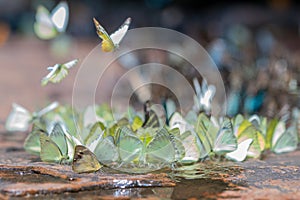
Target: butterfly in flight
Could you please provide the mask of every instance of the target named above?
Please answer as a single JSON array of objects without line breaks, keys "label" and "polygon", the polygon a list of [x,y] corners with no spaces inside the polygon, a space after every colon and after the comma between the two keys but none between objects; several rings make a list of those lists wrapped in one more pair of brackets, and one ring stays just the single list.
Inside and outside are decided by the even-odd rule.
[{"label": "butterfly in flight", "polygon": [[67,76],[68,72],[68,70],[74,66],[78,63],[78,59],[74,59],[76,60],[73,60],[63,64],[56,64],[52,67],[48,67],[47,69],[51,72],[41,80],[41,85],[43,86],[47,85],[47,84],[49,81],[53,83],[57,83],[61,81],[61,80]]},{"label": "butterfly in flight", "polygon": [[108,35],[108,33],[106,31],[94,17],[93,19],[96,29],[98,35],[102,40],[102,50],[105,52],[110,52],[116,49],[117,48],[127,32],[128,29],[131,22],[131,18],[127,18],[123,24],[119,27],[119,29],[110,35]]},{"label": "butterfly in flight", "polygon": [[36,18],[36,20],[34,24],[34,31],[39,38],[42,39],[47,40],[55,38],[57,35],[65,31],[68,24],[69,14],[69,10],[68,5],[65,1],[61,2],[55,7],[51,13],[44,6],[40,5],[38,6],[35,18]]}]

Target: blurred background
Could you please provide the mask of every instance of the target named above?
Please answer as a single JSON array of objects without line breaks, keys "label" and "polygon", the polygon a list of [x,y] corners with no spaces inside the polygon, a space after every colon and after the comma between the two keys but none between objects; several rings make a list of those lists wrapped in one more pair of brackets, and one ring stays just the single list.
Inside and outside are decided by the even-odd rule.
[{"label": "blurred background", "polygon": [[[96,35],[92,18],[96,17],[106,29],[110,33],[117,29],[126,18],[130,16],[132,20],[130,28],[147,27],[152,26],[170,28],[186,34],[196,40],[205,47],[221,72],[224,81],[226,85],[227,99],[227,114],[232,116],[238,113],[260,113],[271,117],[281,115],[294,107],[299,107],[300,57],[300,4],[295,1],[288,0],[236,1],[225,2],[219,1],[167,0],[77,0],[67,1],[69,6],[69,22],[65,33],[51,40],[42,40],[37,37],[33,29],[37,6],[42,5],[51,11],[60,1],[42,0],[14,0],[10,1],[0,0],[0,61],[1,65],[0,82],[0,120],[4,121],[10,111],[12,102],[20,104],[32,112],[52,101],[57,100],[63,103],[71,103],[73,84],[78,68],[73,68],[63,82],[58,85],[50,84],[44,87],[40,85],[41,78],[47,74],[46,67],[59,63],[63,63],[76,58],[83,60],[94,47],[102,41]],[[192,80],[193,72],[185,69],[179,62],[173,65]],[[116,74],[116,78],[119,72],[111,72]]]}]

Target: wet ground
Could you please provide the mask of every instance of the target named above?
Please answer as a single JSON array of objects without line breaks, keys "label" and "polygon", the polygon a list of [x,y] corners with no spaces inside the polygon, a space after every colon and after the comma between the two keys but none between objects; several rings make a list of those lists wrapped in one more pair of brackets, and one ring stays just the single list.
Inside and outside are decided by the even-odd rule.
[{"label": "wet ground", "polygon": [[70,166],[65,165],[47,164],[40,161],[38,157],[31,155],[23,151],[22,143],[26,134],[22,133],[1,133],[0,138],[0,199],[21,199],[25,197],[33,199],[146,199],[300,199],[300,150],[288,154],[278,155],[267,153],[263,160],[249,160],[243,163],[236,163],[220,161],[206,162],[198,164],[189,171],[185,171],[185,177],[192,177],[197,179],[181,179],[182,173],[176,172],[165,171],[136,175],[131,175],[105,168],[95,173],[87,174],[77,174],[72,171]]}]

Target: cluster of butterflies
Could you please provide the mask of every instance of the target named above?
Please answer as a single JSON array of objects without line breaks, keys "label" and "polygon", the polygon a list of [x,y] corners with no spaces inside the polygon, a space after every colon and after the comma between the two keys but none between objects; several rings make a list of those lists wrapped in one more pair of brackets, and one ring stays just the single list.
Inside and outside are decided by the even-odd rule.
[{"label": "cluster of butterflies", "polygon": [[[34,31],[39,38],[45,40],[49,40],[55,38],[59,35],[65,32],[68,24],[69,16],[69,8],[67,2],[62,1],[50,12],[48,9],[41,5],[38,6],[35,18]],[[119,28],[119,29],[110,35],[106,31],[95,18],[93,18],[94,26],[95,24],[97,34],[102,40],[102,50],[105,52],[109,52],[113,51],[118,48],[120,43],[124,37],[128,30],[129,26],[131,22],[131,18],[127,18],[123,24]],[[63,64],[55,64],[54,66],[46,68],[50,71],[42,80],[41,83],[44,87],[48,82],[56,83],[60,82],[63,78],[67,76],[68,70],[74,66],[78,63],[78,58]]]},{"label": "cluster of butterflies", "polygon": [[[164,167],[173,167],[179,165],[191,164],[208,159],[223,158],[236,161],[243,161],[248,157],[259,158],[265,150],[270,150],[276,153],[283,153],[295,150],[298,144],[298,135],[295,124],[287,128],[285,122],[275,119],[269,119],[255,115],[248,118],[238,115],[233,118],[224,117],[220,118],[210,117],[202,111],[199,115],[193,109],[184,117],[176,111],[170,114],[167,125],[156,113],[149,103],[145,104],[144,113],[138,112],[131,108],[117,120],[113,117],[111,109],[105,105],[89,107],[82,113],[77,112],[69,106],[61,106],[55,102],[38,112],[32,114],[24,108],[16,104],[13,105],[13,109],[7,120],[6,129],[13,131],[24,131],[32,123],[32,129],[25,141],[24,146],[26,151],[40,156],[42,161],[64,164],[72,164],[72,169],[78,173],[93,172],[98,170],[104,165],[112,168],[131,173],[142,173],[160,169]],[[168,101],[169,106],[175,102]]]}]

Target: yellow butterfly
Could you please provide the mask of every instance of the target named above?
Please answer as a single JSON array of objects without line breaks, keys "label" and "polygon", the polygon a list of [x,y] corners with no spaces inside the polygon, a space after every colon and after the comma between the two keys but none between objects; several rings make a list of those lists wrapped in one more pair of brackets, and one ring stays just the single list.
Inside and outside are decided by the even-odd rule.
[{"label": "yellow butterfly", "polygon": [[77,172],[78,173],[85,173],[98,171],[102,166],[97,159],[97,158],[89,149],[82,145],[78,145],[75,147],[75,151],[73,159],[72,167],[73,171]]},{"label": "yellow butterfly", "polygon": [[108,35],[108,33],[106,31],[94,17],[93,19],[96,29],[98,36],[103,40],[102,43],[102,50],[105,52],[110,52],[116,49],[119,45],[123,38],[127,32],[128,29],[131,22],[131,18],[127,18],[123,24],[121,25],[119,29],[110,35]]}]

